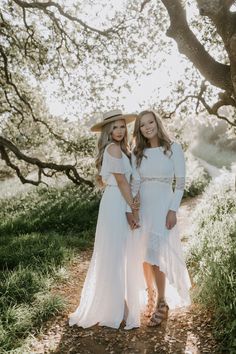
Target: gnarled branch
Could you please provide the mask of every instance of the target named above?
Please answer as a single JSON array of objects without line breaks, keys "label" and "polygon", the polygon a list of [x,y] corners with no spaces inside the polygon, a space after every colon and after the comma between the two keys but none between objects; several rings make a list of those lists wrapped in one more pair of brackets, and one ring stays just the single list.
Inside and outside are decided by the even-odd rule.
[{"label": "gnarled branch", "polygon": [[180,0],[161,0],[168,12],[170,19],[170,26],[167,32],[167,35],[175,40],[178,46],[179,52],[187,56],[187,57],[194,65],[198,69],[205,79],[215,86],[229,92],[233,92],[233,87],[231,79],[230,70],[230,66],[222,64],[218,62],[206,51],[204,47],[199,41],[189,27],[186,17],[186,13]]},{"label": "gnarled branch", "polygon": [[[28,156],[23,153],[9,140],[1,136],[0,137],[0,149],[1,157],[9,167],[13,169],[16,173],[22,183],[29,183],[37,186],[41,183],[45,183],[42,180],[42,173],[46,176],[49,174],[43,170],[47,169],[52,170],[52,175],[57,172],[61,172],[66,174],[68,178],[76,184],[80,185],[81,184],[85,184],[91,187],[94,187],[94,185],[91,181],[87,180],[80,176],[74,165],[69,164],[65,165],[41,161],[40,159]],[[38,168],[38,180],[33,180],[25,178],[21,172],[20,168],[13,163],[10,158],[8,151],[10,151],[15,155],[18,160],[22,160],[29,164]]]},{"label": "gnarled branch", "polygon": [[223,107],[224,106],[232,106],[236,107],[236,103],[232,97],[228,96],[227,92],[221,93],[219,95],[220,100],[215,103],[212,107],[208,104],[203,96],[204,91],[205,93],[206,87],[204,81],[201,86],[201,89],[198,95],[188,95],[186,96],[176,104],[175,109],[171,112],[167,114],[164,114],[163,118],[171,118],[173,114],[175,114],[178,108],[185,102],[190,99],[194,99],[197,100],[196,109],[196,114],[199,104],[200,103],[201,103],[210,115],[214,115],[218,118],[225,121],[230,125],[234,127],[236,127],[236,120],[232,121],[228,118],[218,113],[219,108]]}]

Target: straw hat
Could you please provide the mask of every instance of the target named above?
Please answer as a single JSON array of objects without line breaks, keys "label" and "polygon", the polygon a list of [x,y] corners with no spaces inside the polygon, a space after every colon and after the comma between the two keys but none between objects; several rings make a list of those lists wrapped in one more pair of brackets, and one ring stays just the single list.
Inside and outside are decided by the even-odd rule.
[{"label": "straw hat", "polygon": [[102,127],[107,124],[114,121],[119,120],[121,119],[126,121],[126,125],[127,124],[133,121],[138,116],[134,114],[122,114],[122,111],[118,109],[114,109],[116,110],[113,110],[103,113],[103,119],[102,121],[97,123],[91,127],[91,131],[94,132],[100,132]]}]

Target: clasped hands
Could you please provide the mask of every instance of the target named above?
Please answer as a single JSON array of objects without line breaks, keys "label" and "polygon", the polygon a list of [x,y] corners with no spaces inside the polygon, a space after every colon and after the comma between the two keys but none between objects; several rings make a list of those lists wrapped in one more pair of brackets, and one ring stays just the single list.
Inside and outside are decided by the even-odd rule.
[{"label": "clasped hands", "polygon": [[[133,210],[132,208],[132,212],[127,212],[126,214],[127,220],[129,225],[132,230],[136,229],[140,227],[139,220],[139,213],[137,208],[137,210]],[[171,210],[169,210],[167,214],[166,221],[166,227],[169,231],[170,230],[175,226],[177,221],[176,216],[176,212]]]},{"label": "clasped hands", "polygon": [[140,227],[139,220],[139,215],[140,201],[138,197],[135,197],[131,205],[132,212],[126,212],[126,214],[127,220],[129,225],[132,230],[136,229]]},{"label": "clasped hands", "polygon": [[[138,194],[133,200],[132,204],[131,205],[132,212],[126,212],[126,214],[127,220],[129,225],[132,230],[136,229],[140,227],[139,221],[139,217],[140,199]],[[166,217],[166,228],[169,230],[171,230],[176,224],[177,223],[176,212],[172,210],[169,210]]]}]

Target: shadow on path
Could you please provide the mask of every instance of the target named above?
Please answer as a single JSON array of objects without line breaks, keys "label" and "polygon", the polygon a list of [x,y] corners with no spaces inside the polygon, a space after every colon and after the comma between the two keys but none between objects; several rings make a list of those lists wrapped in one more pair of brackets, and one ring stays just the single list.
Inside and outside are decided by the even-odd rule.
[{"label": "shadow on path", "polygon": [[[79,303],[80,295],[92,253],[92,250],[80,252],[71,265],[69,277],[64,284],[59,284],[52,290],[66,299],[68,303],[67,312],[55,318],[48,322],[41,336],[32,341],[30,353],[47,353],[66,354],[70,353],[77,354],[147,354],[155,354],[153,353],[165,354],[169,353],[174,354],[212,354],[221,353],[217,350],[217,346],[212,334],[212,327],[211,314],[205,310],[201,310],[200,306],[194,305],[177,310],[171,311],[168,320],[159,327],[150,328],[146,326],[147,319],[143,318],[141,328],[128,331],[124,330],[122,326],[119,330],[96,326],[88,329],[83,329],[76,326],[69,327],[68,322],[68,314],[74,311]],[[189,228],[188,221],[189,213],[195,205],[197,198],[195,200],[185,201],[180,212],[181,225],[180,225],[182,235]]]}]

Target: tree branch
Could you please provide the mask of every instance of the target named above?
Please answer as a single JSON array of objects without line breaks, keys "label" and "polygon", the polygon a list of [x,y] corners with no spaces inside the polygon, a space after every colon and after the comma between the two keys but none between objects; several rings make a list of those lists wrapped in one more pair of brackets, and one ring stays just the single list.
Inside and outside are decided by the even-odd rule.
[{"label": "tree branch", "polygon": [[152,0],[144,0],[141,4],[140,8],[140,12],[142,12],[147,4]]},{"label": "tree branch", "polygon": [[197,110],[200,102],[202,104],[209,114],[217,116],[220,119],[224,120],[229,124],[232,126],[236,127],[236,120],[232,121],[227,118],[227,117],[223,116],[218,113],[219,108],[223,107],[224,106],[231,106],[236,107],[236,103],[234,99],[233,98],[229,96],[227,92],[221,93],[219,95],[220,100],[218,101],[211,107],[208,105],[203,95],[207,88],[206,84],[205,86],[205,81],[203,81],[201,85],[201,87],[200,91],[198,95],[188,95],[186,96],[181,100],[177,103],[174,110],[168,114],[164,114],[164,118],[171,118],[171,117],[177,110],[181,105],[189,99],[195,99],[197,100],[196,109],[196,114],[198,113]]},{"label": "tree branch", "polygon": [[233,92],[233,86],[231,81],[230,70],[230,66],[222,64],[218,62],[213,58],[209,54],[204,47],[199,41],[189,27],[186,17],[186,13],[180,0],[161,0],[168,12],[170,19],[171,24],[167,32],[167,36],[172,37],[176,42],[178,46],[179,52],[187,56],[187,57],[207,80],[213,85],[226,91]]},{"label": "tree branch", "polygon": [[[62,172],[66,174],[68,178],[76,184],[80,185],[81,184],[85,184],[91,187],[94,187],[94,184],[90,181],[85,179],[79,175],[75,167],[75,166],[68,164],[66,165],[44,162],[37,158],[30,157],[21,152],[11,141],[1,136],[0,137],[0,149],[1,157],[9,167],[15,170],[22,183],[29,183],[35,185],[39,185],[40,183],[44,183],[41,178],[42,174],[47,175],[44,169],[48,169],[57,172]],[[37,166],[38,170],[38,178],[36,181],[25,178],[22,174],[19,167],[12,163],[8,154],[7,150],[9,150],[15,155],[18,160],[22,160],[31,165]]]},{"label": "tree branch", "polygon": [[[24,94],[20,93],[20,92],[17,86],[12,80],[11,73],[9,72],[8,63],[8,59],[6,54],[3,48],[0,44],[0,56],[2,57],[4,65],[4,67],[3,65],[6,82],[6,83],[12,87],[18,98],[26,107],[29,111],[32,118],[34,122],[41,124],[46,127],[46,128],[51,135],[59,141],[61,141],[67,145],[72,147],[77,150],[79,146],[74,142],[69,141],[65,139],[60,135],[54,131],[52,127],[45,121],[35,116],[33,108],[30,103],[29,99],[26,98]],[[6,100],[10,108],[14,109],[22,118],[22,120],[24,119],[23,108],[18,109],[15,105],[12,104],[8,97],[7,91],[3,88],[4,93],[6,98]]]},{"label": "tree branch", "polygon": [[63,17],[68,19],[81,25],[85,30],[89,30],[103,36],[108,37],[109,33],[114,32],[114,28],[110,28],[104,31],[97,29],[88,25],[78,18],[69,14],[70,13],[65,12],[61,6],[57,3],[53,1],[43,2],[38,2],[36,1],[32,3],[28,3],[28,2],[20,0],[13,0],[16,4],[23,8],[35,8],[43,11],[50,7],[55,7]]}]

